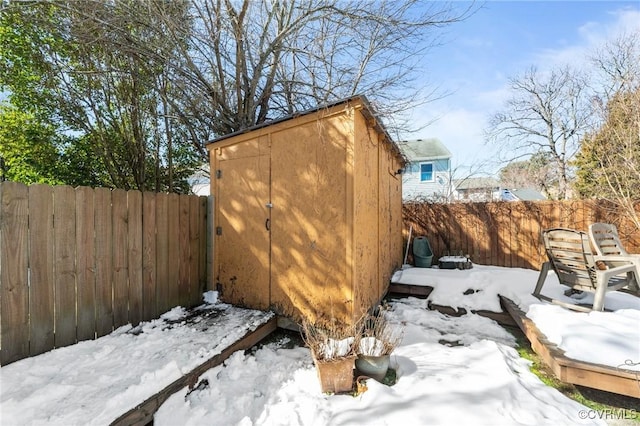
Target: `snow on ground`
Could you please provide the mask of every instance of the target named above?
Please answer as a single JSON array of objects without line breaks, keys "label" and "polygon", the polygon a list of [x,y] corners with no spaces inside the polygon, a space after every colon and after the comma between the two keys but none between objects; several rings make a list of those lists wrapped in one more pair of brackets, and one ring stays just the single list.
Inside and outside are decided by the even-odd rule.
[{"label": "snow on ground", "polygon": [[[499,294],[515,302],[533,321],[538,329],[552,342],[564,350],[567,357],[578,360],[631,370],[640,371],[640,298],[620,292],[608,292],[605,299],[605,307],[612,312],[575,312],[540,300],[531,295],[536,284],[539,272],[527,269],[474,265],[474,269],[462,270],[449,270],[433,268],[408,268],[395,273],[391,281],[395,283],[429,286],[435,288],[427,300],[439,305],[476,310],[502,311],[499,300]],[[593,303],[593,294],[588,294],[582,299],[576,300],[563,295],[567,287],[560,285],[556,276],[551,271],[541,292],[550,297],[571,303]],[[463,294],[470,289],[475,291],[469,294]]]},{"label": "snow on ground", "polygon": [[[305,348],[283,349],[268,344],[253,355],[236,353],[226,362],[203,375],[209,386],[189,393],[186,388],[175,394],[160,409],[153,420],[156,425],[363,425],[423,425],[454,424],[503,425],[507,424],[552,425],[591,423],[582,419],[584,407],[544,384],[528,370],[529,362],[519,357],[513,346],[515,338],[491,320],[471,313],[456,319],[427,309],[425,300],[407,298],[391,302],[391,320],[405,329],[403,342],[392,354],[391,365],[397,370],[398,382],[390,387],[371,380],[367,381],[368,390],[359,396],[322,394],[309,351]],[[450,346],[440,343],[447,341],[461,346]]]},{"label": "snow on ground", "polygon": [[[475,265],[472,269],[461,270],[455,269],[417,268],[410,267],[396,272],[391,281],[395,283],[434,287],[433,292],[429,295],[428,300],[437,305],[476,310],[486,310],[494,312],[502,312],[498,295],[502,295],[518,303],[522,301],[531,303],[538,300],[531,295],[538,274],[531,270],[516,268],[506,268],[487,266]],[[464,292],[470,289],[476,291],[465,296]],[[536,275],[532,276],[532,271]]]},{"label": "snow on ground", "polygon": [[[535,271],[474,265],[472,270],[405,269],[396,279],[436,287],[428,300],[409,298],[390,301],[389,320],[404,327],[403,343],[393,352],[391,363],[398,376],[397,384],[389,387],[368,379],[368,390],[358,396],[322,394],[309,350],[303,347],[284,349],[276,342],[264,346],[253,353],[236,352],[225,363],[206,372],[195,389],[179,391],[162,405],[153,421],[158,425],[429,425],[445,424],[527,425],[602,424],[599,415],[544,384],[529,371],[529,362],[519,357],[514,348],[514,338],[494,321],[472,313],[456,318],[426,309],[429,301],[443,305],[498,310],[497,294],[502,294],[517,302],[524,311],[548,318],[562,345],[589,334],[591,352],[612,353],[611,342],[604,342],[608,327],[617,329],[631,341],[640,342],[625,321],[635,321],[640,307],[618,296],[611,303],[621,308],[617,312],[589,314],[571,313],[569,318],[564,310],[541,303],[530,295],[537,278]],[[176,378],[191,363],[217,352],[220,347],[245,333],[220,326],[204,328],[178,327],[181,332],[169,332],[166,319],[143,324],[137,330],[125,327],[106,337],[53,351],[0,368],[0,425],[48,424],[55,425],[107,424],[136,404],[144,392],[157,391]],[[265,314],[230,307],[219,303],[215,305],[240,331],[261,321]],[[180,321],[185,313],[178,307],[167,316]],[[619,346],[619,359],[634,356]],[[589,330],[594,324],[602,327],[593,339]],[[586,317],[592,324],[582,323],[573,314]],[[214,293],[207,293],[208,301],[215,302]],[[470,287],[477,291],[472,294],[463,295]],[[562,290],[549,287],[545,292]],[[564,322],[570,325],[562,333]],[[200,341],[191,347],[191,339]]]},{"label": "snow on ground", "polygon": [[[201,307],[199,316],[188,322],[185,309],[177,307],[163,315],[161,319],[143,323],[137,327],[125,326],[102,338],[54,350],[41,355],[0,367],[0,422],[1,426],[26,425],[106,425],[208,359],[221,352],[247,333],[270,319],[274,314],[237,308],[222,304],[206,304]],[[209,293],[207,302],[216,302]]]}]

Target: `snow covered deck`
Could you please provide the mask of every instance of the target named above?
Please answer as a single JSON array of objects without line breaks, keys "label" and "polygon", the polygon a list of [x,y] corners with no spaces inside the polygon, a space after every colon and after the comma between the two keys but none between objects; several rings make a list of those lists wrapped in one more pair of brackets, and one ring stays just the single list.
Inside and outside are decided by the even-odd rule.
[{"label": "snow covered deck", "polygon": [[[561,381],[639,398],[640,397],[640,299],[618,291],[607,295],[605,306],[612,311],[584,313],[570,311],[559,306],[540,301],[531,295],[539,272],[525,269],[475,265],[472,270],[442,270],[435,268],[407,268],[393,275],[390,292],[402,293],[427,297],[429,305],[441,311],[444,306],[454,311],[465,310],[489,317],[501,323],[499,315],[508,314],[528,338],[534,351],[541,357]],[[566,287],[560,285],[555,276],[550,275],[545,290],[558,299],[576,303],[562,294]],[[593,296],[588,294],[583,301],[589,304]]]},{"label": "snow covered deck", "polygon": [[193,385],[201,374],[224,361],[235,351],[249,348],[276,329],[276,318],[272,313],[243,309],[221,304],[206,304],[190,311],[178,307],[163,315],[160,319],[143,323],[136,327],[125,326],[104,337],[55,350],[5,366],[0,369],[0,401],[2,424],[96,424],[146,424],[152,421],[154,413],[172,394],[188,385]]},{"label": "snow covered deck", "polygon": [[[519,327],[527,337],[534,351],[541,357],[554,373],[558,379],[566,383],[575,384],[633,397],[640,398],[640,376],[638,372],[605,365],[577,360],[567,357],[564,351],[546,337],[516,304],[505,298],[504,303],[507,310],[516,321]],[[595,346],[592,350],[598,350]]]}]

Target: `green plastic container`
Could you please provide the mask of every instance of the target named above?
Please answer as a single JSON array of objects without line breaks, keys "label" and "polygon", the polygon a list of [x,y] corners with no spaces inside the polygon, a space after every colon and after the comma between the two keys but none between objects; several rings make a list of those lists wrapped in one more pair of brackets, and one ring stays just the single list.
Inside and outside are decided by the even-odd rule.
[{"label": "green plastic container", "polygon": [[432,250],[428,241],[426,237],[416,237],[413,242],[413,251],[414,263],[416,267],[430,268],[432,266],[433,254]]}]

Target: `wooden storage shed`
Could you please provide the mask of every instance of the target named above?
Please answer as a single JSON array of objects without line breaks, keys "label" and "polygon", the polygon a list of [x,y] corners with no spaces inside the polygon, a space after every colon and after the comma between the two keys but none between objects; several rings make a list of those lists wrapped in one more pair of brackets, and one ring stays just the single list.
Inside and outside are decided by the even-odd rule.
[{"label": "wooden storage shed", "polygon": [[208,144],[211,164],[211,192],[214,196],[214,282],[224,302],[257,309],[269,309],[297,321],[335,318],[348,323],[378,303],[387,291],[391,274],[402,264],[402,176],[399,171],[404,167],[404,159],[363,96],[356,96],[339,102],[261,125],[216,139]]}]

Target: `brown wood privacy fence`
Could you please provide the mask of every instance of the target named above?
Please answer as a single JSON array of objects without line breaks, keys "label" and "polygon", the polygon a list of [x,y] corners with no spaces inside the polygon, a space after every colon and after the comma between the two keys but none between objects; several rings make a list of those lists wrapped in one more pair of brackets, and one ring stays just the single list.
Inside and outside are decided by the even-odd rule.
[{"label": "brown wood privacy fence", "polygon": [[102,336],[123,325],[153,319],[175,306],[190,306],[200,303],[206,286],[207,244],[207,197],[81,187],[36,185],[28,186],[12,182],[2,182],[0,186],[0,365],[53,349]]},{"label": "brown wood privacy fence", "polygon": [[586,231],[591,222],[606,222],[615,224],[628,251],[640,254],[640,232],[631,222],[624,219],[625,214],[609,202],[596,200],[573,201],[498,202],[486,203],[463,203],[445,204],[409,203],[404,205],[403,214],[405,229],[405,239],[410,225],[413,225],[413,236],[426,236],[434,253],[434,263],[441,256],[447,254],[468,254],[474,263],[488,265],[539,269],[544,259],[544,251],[541,238],[541,230],[554,227],[566,227]]}]

